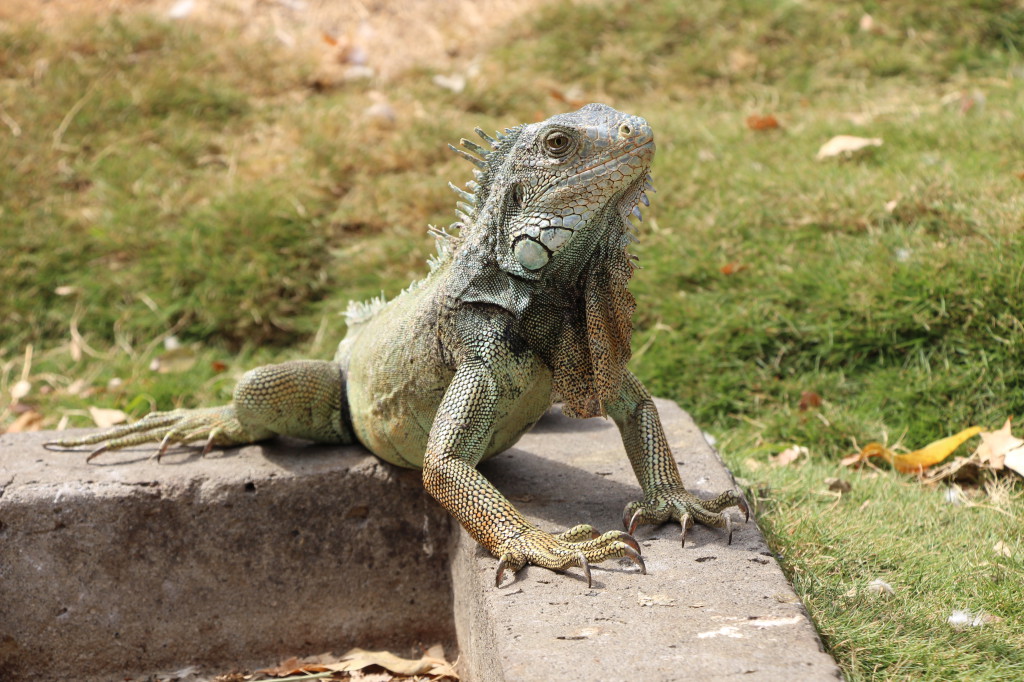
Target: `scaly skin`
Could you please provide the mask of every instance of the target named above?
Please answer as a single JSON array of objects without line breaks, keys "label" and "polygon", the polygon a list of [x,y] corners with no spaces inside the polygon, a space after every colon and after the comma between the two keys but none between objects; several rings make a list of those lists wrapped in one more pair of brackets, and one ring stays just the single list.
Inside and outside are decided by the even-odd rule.
[{"label": "scaly skin", "polygon": [[[438,253],[427,276],[393,300],[349,306],[349,331],[332,362],[300,361],[257,368],[244,375],[229,406],[151,414],[137,423],[83,438],[57,441],[58,446],[100,445],[93,453],[161,440],[158,456],[171,444],[205,440],[205,449],[255,442],[280,434],[333,443],[359,442],[383,459],[401,466],[422,468],[425,488],[499,561],[497,580],[529,563],[557,570],[581,566],[590,582],[590,563],[628,556],[645,572],[638,545],[631,535],[638,524],[677,520],[685,531],[694,521],[731,530],[726,507],[747,508],[739,494],[731,491],[705,502],[685,490],[650,394],[628,370],[634,301],[626,286],[635,266],[627,248],[634,239],[629,216],[640,217],[637,202],[645,203],[655,143],[645,120],[596,104],[537,123],[509,129],[494,139],[477,130],[490,149],[462,139],[460,154],[477,165],[476,180],[460,190],[458,237],[438,230]],[[599,534],[585,524],[555,535],[530,524],[476,468],[478,462],[513,445],[556,400],[562,400],[566,414],[577,417],[610,416],[619,428],[627,454],[643,491],[643,499],[627,506],[622,520],[627,530]]]}]

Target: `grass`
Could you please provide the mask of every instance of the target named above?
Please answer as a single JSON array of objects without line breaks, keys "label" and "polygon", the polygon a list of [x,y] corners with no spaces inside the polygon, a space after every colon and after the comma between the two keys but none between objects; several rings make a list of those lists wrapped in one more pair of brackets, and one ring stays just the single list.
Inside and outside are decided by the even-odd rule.
[{"label": "grass", "polygon": [[[0,30],[0,219],[0,426],[31,410],[47,425],[87,425],[86,406],[117,407],[133,413],[226,401],[237,376],[255,364],[298,357],[329,357],[344,330],[338,313],[348,299],[395,293],[422,273],[431,244],[424,226],[451,222],[453,199],[444,182],[468,179],[468,169],[443,148],[475,127],[499,128],[568,109],[567,101],[604,101],[649,118],[658,138],[653,204],[643,228],[633,368],[655,393],[678,400],[718,441],[724,456],[758,502],[758,519],[844,673],[851,679],[1019,679],[1024,673],[1024,609],[1017,594],[1024,567],[1021,485],[1012,481],[970,487],[959,506],[947,501],[948,487],[927,487],[891,471],[841,471],[837,459],[870,440],[887,440],[913,449],[975,423],[990,429],[1024,410],[1024,231],[1024,13],[1015,2],[798,3],[766,2],[554,3],[506,30],[459,93],[435,87],[427,65],[383,83],[350,82],[320,93],[308,87],[314,65],[276,48],[227,40],[223,34],[135,17],[81,21],[55,33],[13,25]],[[884,146],[852,160],[815,161],[817,148],[836,133],[883,138]],[[149,369],[171,334],[184,344],[188,361],[163,374]],[[770,467],[767,456],[792,444],[809,447],[810,456],[790,467]],[[958,632],[945,621],[955,608],[999,618]],[[394,125],[365,113],[382,93],[397,113]],[[775,115],[782,128],[754,132],[744,122],[749,115]],[[838,475],[852,483],[850,493],[833,494],[823,481]],[[890,583],[895,594],[881,598],[867,588],[874,578]],[[24,377],[32,388],[16,402],[10,391]],[[821,405],[800,409],[807,392],[820,395]]]}]

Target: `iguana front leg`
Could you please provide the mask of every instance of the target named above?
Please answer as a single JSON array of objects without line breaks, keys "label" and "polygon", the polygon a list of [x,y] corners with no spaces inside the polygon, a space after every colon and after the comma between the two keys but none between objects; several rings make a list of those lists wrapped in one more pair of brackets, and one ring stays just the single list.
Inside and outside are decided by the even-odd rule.
[{"label": "iguana front leg", "polygon": [[99,445],[88,457],[87,461],[108,450],[114,450],[149,442],[161,442],[156,456],[158,460],[171,445],[205,440],[204,455],[214,446],[225,447],[253,443],[278,435],[283,435],[330,443],[347,443],[353,440],[343,412],[344,383],[338,363],[312,360],[299,360],[252,369],[244,375],[235,388],[232,404],[215,407],[154,412],[134,423],[83,437],[53,441],[47,446],[68,447]]},{"label": "iguana front leg", "polygon": [[686,490],[679,475],[677,465],[669,447],[658,413],[649,393],[640,381],[631,373],[627,372],[617,400],[607,406],[608,412],[619,428],[631,465],[644,493],[644,499],[627,505],[623,514],[623,525],[631,535],[639,524],[660,524],[672,519],[682,524],[681,543],[685,546],[686,531],[696,521],[709,526],[727,529],[730,545],[732,536],[731,518],[722,511],[735,505],[749,518],[748,508],[741,494],[735,491],[726,491],[711,500],[702,500]]},{"label": "iguana front leg", "polygon": [[[434,419],[424,459],[423,480],[426,488],[461,524],[475,539],[500,560],[495,583],[500,586],[505,568],[515,572],[529,563],[558,571],[573,566],[582,567],[590,584],[589,563],[617,557],[629,557],[646,573],[638,545],[632,537],[620,531],[612,531],[598,536],[589,525],[581,525],[560,534],[548,534],[526,520],[515,508],[475,467],[482,457],[490,438],[498,404],[508,398],[513,385],[496,375],[502,371],[517,375],[516,363],[525,364],[526,360],[504,350],[499,343],[491,344],[485,360],[475,358],[462,363],[447,390]],[[502,366],[496,372],[494,364]]]}]

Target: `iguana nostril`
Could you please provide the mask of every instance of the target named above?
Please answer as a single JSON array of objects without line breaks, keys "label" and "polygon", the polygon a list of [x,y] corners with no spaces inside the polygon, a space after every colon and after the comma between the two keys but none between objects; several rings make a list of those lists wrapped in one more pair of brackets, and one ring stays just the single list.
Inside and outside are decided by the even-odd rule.
[{"label": "iguana nostril", "polygon": [[621,137],[628,137],[632,135],[634,131],[631,125],[627,123],[622,123],[619,127],[619,133]]}]

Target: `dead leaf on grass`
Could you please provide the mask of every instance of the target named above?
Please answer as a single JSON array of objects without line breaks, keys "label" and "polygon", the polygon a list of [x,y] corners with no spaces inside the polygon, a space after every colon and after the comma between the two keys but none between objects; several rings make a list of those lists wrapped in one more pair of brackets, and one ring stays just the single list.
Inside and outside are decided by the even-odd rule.
[{"label": "dead leaf on grass", "polygon": [[820,395],[813,391],[802,391],[798,407],[799,411],[806,411],[809,409],[820,407],[822,404],[822,399]]},{"label": "dead leaf on grass", "polygon": [[858,452],[843,458],[840,463],[844,466],[850,466],[862,463],[873,457],[880,457],[892,464],[895,469],[902,473],[921,473],[925,469],[938,463],[945,459],[965,441],[981,432],[980,427],[973,426],[954,435],[935,441],[920,449],[909,453],[896,454],[881,443],[873,442],[866,445]]},{"label": "dead leaf on grass", "polygon": [[21,413],[6,429],[6,433],[21,433],[42,430],[43,415],[30,409]]},{"label": "dead leaf on grass", "polygon": [[775,455],[769,456],[769,461],[772,466],[778,467],[790,465],[802,456],[809,456],[809,451],[807,447],[794,445]]},{"label": "dead leaf on grass", "polygon": [[731,262],[721,266],[720,271],[723,275],[733,275],[747,269],[749,267],[744,264],[733,262]]},{"label": "dead leaf on grass", "polygon": [[819,160],[835,157],[851,157],[857,153],[875,147],[883,146],[883,140],[879,138],[866,138],[848,135],[839,135],[832,138],[821,147],[815,156]]},{"label": "dead leaf on grass", "polygon": [[751,115],[746,118],[746,124],[748,128],[754,131],[766,131],[780,128],[781,126],[775,116],[770,115]]},{"label": "dead leaf on grass", "polygon": [[1024,440],[1012,436],[1012,419],[1008,417],[1002,428],[996,431],[980,433],[982,441],[976,450],[975,455],[981,464],[998,471],[1005,467],[1014,468],[1019,473],[1023,472],[1009,465],[1016,462],[1018,453],[1024,452]]},{"label": "dead leaf on grass", "polygon": [[1008,557],[1012,557],[1013,553],[1012,548],[1003,541],[999,541],[993,546],[993,550],[998,554],[1002,556]]},{"label": "dead leaf on grass", "polygon": [[90,406],[89,411],[90,415],[97,427],[104,429],[123,423],[127,421],[127,414],[121,410],[109,408],[101,408]]}]

